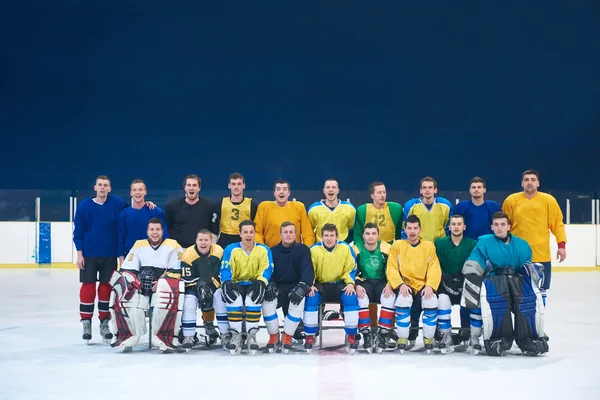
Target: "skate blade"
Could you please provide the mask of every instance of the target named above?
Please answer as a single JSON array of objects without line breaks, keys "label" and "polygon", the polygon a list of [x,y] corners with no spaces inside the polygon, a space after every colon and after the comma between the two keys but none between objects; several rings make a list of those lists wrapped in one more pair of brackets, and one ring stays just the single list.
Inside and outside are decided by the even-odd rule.
[{"label": "skate blade", "polygon": [[454,349],[451,347],[447,348],[440,349],[441,354],[450,354],[454,352]]},{"label": "skate blade", "polygon": [[432,351],[433,350],[426,350],[426,355],[430,355]]},{"label": "skate blade", "polygon": [[283,354],[289,354],[290,350],[291,349],[283,348],[282,351]]},{"label": "skate blade", "polygon": [[86,346],[89,346],[90,344],[90,340],[84,339],[84,344],[85,342]]},{"label": "skate blade", "polygon": [[276,349],[275,347],[270,347],[272,348],[268,348],[268,352],[272,354],[273,353],[277,350]]},{"label": "skate blade", "polygon": [[311,353],[313,349],[311,348],[312,349],[307,349],[305,348],[306,353],[309,354]]},{"label": "skate blade", "polygon": [[368,354],[372,354],[373,350],[372,348],[369,348],[365,349]]},{"label": "skate blade", "polygon": [[379,347],[376,347],[375,351],[377,354],[381,354],[383,351],[383,349]]},{"label": "skate blade", "polygon": [[406,349],[399,349],[400,354],[404,354],[404,353]]},{"label": "skate blade", "polygon": [[353,354],[355,354],[356,350],[357,349],[349,348],[347,346],[346,351],[346,352],[352,355]]}]

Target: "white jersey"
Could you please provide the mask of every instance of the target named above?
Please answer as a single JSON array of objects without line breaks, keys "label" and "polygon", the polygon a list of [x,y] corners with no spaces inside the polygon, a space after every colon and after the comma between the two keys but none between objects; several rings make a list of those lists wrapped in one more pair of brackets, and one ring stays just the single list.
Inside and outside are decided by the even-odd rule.
[{"label": "white jersey", "polygon": [[175,271],[180,271],[180,259],[184,249],[173,239],[166,239],[157,247],[153,247],[146,238],[143,240],[137,240],[131,249],[121,267],[121,269],[139,272],[142,267],[151,267]]}]

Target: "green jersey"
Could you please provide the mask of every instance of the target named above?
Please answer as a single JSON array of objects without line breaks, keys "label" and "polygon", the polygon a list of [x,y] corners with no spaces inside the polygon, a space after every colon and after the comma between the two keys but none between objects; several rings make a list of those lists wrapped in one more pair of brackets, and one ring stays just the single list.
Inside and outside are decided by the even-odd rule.
[{"label": "green jersey", "polygon": [[387,242],[378,241],[377,248],[373,251],[369,251],[362,242],[354,245],[353,249],[355,253],[358,272],[357,279],[368,280],[377,280],[386,279],[386,270],[388,254],[391,247]]},{"label": "green jersey", "polygon": [[378,226],[380,234],[380,239],[385,242],[392,244],[395,239],[400,239],[401,237],[403,214],[403,208],[399,203],[391,202],[386,202],[382,209],[375,208],[372,203],[362,205],[357,208],[356,213],[354,229],[354,243],[362,243],[363,239],[364,225],[369,222],[373,222]]},{"label": "green jersey", "polygon": [[450,237],[444,237],[436,239],[434,242],[436,248],[436,252],[439,260],[442,271],[445,274],[456,274],[461,272],[464,264],[471,253],[476,246],[477,242],[476,240],[469,238],[463,236],[463,237],[458,246],[455,246]]}]

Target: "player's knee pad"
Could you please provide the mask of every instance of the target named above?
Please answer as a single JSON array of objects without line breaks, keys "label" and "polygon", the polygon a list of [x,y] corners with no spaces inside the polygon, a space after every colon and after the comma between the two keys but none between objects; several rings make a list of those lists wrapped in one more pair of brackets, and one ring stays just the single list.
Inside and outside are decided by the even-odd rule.
[{"label": "player's knee pad", "polygon": [[544,341],[538,345],[539,339],[544,337],[544,325],[543,321],[544,313],[544,307],[541,294],[539,290],[530,277],[522,275],[514,275],[509,278],[509,285],[511,296],[513,312],[515,316],[515,340],[517,344],[524,352],[537,354],[541,351],[548,351],[544,347],[548,345]]},{"label": "player's knee pad", "polygon": [[380,297],[380,302],[381,306],[390,309],[394,309],[395,307],[396,298],[395,294],[390,295],[389,297],[384,297],[386,296],[382,293]]},{"label": "player's knee pad", "polygon": [[305,311],[307,312],[318,311],[318,307],[320,306],[321,302],[321,297],[319,293],[315,291],[313,296],[307,296],[305,299]]},{"label": "player's knee pad", "polygon": [[501,350],[507,346],[500,343],[501,340],[512,340],[513,336],[513,332],[510,291],[508,284],[508,277],[504,274],[484,278],[481,288],[481,299],[480,297],[484,341],[486,341],[486,347],[489,355],[499,355]]},{"label": "player's knee pad", "polygon": [[401,308],[411,308],[413,303],[413,298],[411,294],[407,296],[403,296],[402,294],[398,294],[397,298],[396,299],[395,306]]},{"label": "player's knee pad", "polygon": [[358,311],[360,307],[359,306],[359,302],[358,297],[354,294],[348,295],[344,292],[342,292],[341,297],[341,304],[344,311],[344,312],[353,311]]},{"label": "player's knee pad", "polygon": [[358,304],[361,309],[364,308],[368,308],[370,303],[370,300],[367,294],[365,292],[365,295],[361,298],[357,296],[358,300]]},{"label": "player's knee pad", "polygon": [[174,342],[176,331],[179,327],[178,319],[180,290],[180,283],[179,279],[168,277],[161,277],[158,281],[155,293],[153,297],[154,308],[152,315],[152,332],[162,344],[168,348],[175,348],[176,344]]}]

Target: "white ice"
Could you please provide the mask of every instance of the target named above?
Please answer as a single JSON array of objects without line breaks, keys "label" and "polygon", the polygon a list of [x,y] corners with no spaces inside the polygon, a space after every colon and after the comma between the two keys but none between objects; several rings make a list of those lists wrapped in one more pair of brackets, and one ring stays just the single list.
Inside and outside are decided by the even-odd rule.
[{"label": "white ice", "polygon": [[[49,269],[0,270],[0,399],[76,399],[89,400],[136,399],[275,399],[279,400],[404,398],[433,399],[600,399],[600,393],[600,289],[600,273],[555,273],[548,304],[546,330],[551,339],[549,354],[537,357],[523,356],[516,346],[504,357],[472,356],[462,352],[446,355],[419,352],[348,355],[341,350],[327,351],[315,349],[312,354],[265,354],[232,356],[216,347],[212,350],[195,350],[188,354],[159,354],[157,350],[148,351],[143,344],[135,348],[134,353],[124,354],[104,344],[98,339],[98,320],[94,318],[92,343],[87,347],[81,339],[81,325],[78,314],[78,271]],[[324,346],[343,343],[343,330],[327,330],[324,335]],[[262,346],[266,344],[266,332],[263,328],[258,337]],[[457,325],[456,311],[452,318]]]}]

